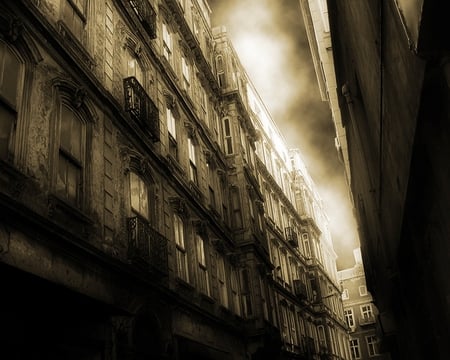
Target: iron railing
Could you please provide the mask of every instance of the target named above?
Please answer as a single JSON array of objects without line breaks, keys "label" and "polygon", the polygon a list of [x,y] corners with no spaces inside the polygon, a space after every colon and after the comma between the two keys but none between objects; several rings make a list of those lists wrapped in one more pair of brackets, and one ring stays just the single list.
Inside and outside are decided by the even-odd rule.
[{"label": "iron railing", "polygon": [[128,218],[128,255],[130,260],[137,265],[140,265],[146,268],[150,271],[155,271],[166,274],[168,270],[168,248],[167,239],[153,228],[151,226],[146,220],[137,216]]},{"label": "iron railing", "polygon": [[131,76],[126,78],[123,80],[124,86],[125,110],[131,114],[132,116],[143,129],[149,132],[154,141],[160,141],[160,130],[158,109],[139,82],[135,77]]},{"label": "iron railing", "polygon": [[157,37],[156,26],[156,13],[151,5],[148,0],[129,0],[130,5],[136,14],[139,20],[146,31],[151,40]]},{"label": "iron railing", "polygon": [[285,230],[285,235],[286,239],[290,245],[294,247],[298,247],[298,237],[296,232],[295,232],[293,227],[286,227]]}]

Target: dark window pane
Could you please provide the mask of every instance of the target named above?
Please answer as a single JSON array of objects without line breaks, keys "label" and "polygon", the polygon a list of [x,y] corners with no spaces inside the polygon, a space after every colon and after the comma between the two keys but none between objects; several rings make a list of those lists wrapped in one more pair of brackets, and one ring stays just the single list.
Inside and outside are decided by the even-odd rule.
[{"label": "dark window pane", "polygon": [[15,114],[14,114],[8,109],[0,103],[0,159],[7,159],[8,155],[8,149],[12,126],[14,122],[15,118]]},{"label": "dark window pane", "polygon": [[1,86],[1,92],[2,94],[15,109],[17,105],[17,96],[18,80],[20,68],[20,63],[15,55],[6,47],[4,54],[3,75],[3,80]]}]

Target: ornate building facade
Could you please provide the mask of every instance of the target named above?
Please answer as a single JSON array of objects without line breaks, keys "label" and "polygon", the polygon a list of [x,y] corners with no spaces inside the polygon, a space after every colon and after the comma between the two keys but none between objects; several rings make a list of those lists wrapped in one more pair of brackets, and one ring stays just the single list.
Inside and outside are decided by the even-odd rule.
[{"label": "ornate building facade", "polygon": [[206,1],[172,0],[75,1],[69,0],[37,0],[1,3],[0,33],[0,266],[3,283],[0,334],[6,345],[1,351],[6,358],[69,359],[274,359],[278,358],[313,359],[329,358],[350,359],[335,266],[335,257],[320,200],[296,150],[290,153],[241,65],[224,30],[210,27],[210,9]]}]

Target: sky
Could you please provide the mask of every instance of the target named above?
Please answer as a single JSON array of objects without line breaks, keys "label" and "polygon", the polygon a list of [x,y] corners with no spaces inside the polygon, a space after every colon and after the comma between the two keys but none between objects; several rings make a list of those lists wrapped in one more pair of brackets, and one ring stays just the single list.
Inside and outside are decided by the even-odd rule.
[{"label": "sky", "polygon": [[300,8],[299,0],[208,0],[212,13],[212,26],[225,26],[242,64],[282,134],[289,148],[299,148],[303,156],[303,159],[323,201],[329,219],[334,248],[338,256],[337,261],[338,270],[354,266],[353,249],[359,246],[357,228],[345,179],[343,164],[339,161],[334,143],[335,131],[328,103],[321,100],[319,89]]}]

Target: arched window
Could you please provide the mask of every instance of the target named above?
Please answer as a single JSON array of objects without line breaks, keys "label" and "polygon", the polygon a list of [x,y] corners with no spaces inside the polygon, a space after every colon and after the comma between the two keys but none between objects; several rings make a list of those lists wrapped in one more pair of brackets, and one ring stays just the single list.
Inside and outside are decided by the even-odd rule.
[{"label": "arched window", "polygon": [[0,41],[0,159],[5,160],[11,160],[13,152],[13,141],[14,129],[17,121],[21,98],[23,83],[23,65],[18,57],[6,43]]},{"label": "arched window", "polygon": [[86,91],[74,83],[65,79],[57,78],[52,81],[55,88],[55,116],[50,139],[52,168],[51,181],[57,198],[80,210],[85,210],[89,194],[89,185],[91,178],[90,162],[92,146],[92,124],[97,118],[94,108],[86,95]]},{"label": "arched window", "polygon": [[84,188],[83,180],[85,164],[86,134],[85,123],[75,111],[71,107],[62,102],[60,109],[59,136],[59,144],[58,167],[56,185],[57,194],[73,206],[77,207],[81,207]]}]

